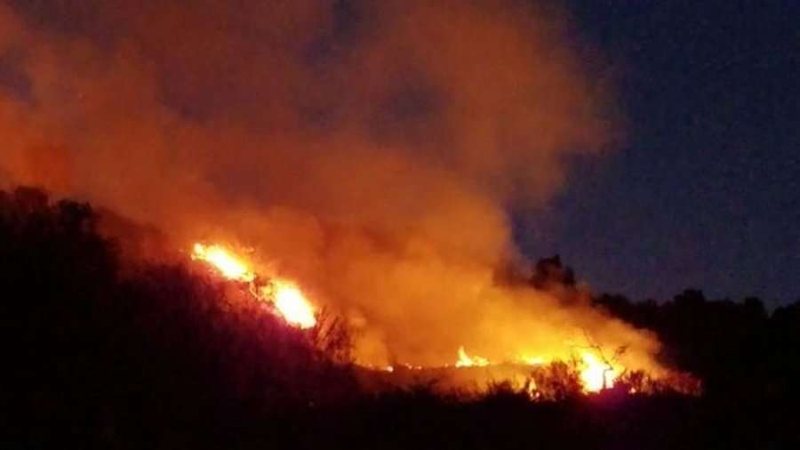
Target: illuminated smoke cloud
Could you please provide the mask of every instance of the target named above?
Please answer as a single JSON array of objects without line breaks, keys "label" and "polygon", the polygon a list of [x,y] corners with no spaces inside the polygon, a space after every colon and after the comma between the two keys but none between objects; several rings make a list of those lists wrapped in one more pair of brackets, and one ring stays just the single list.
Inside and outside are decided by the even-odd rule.
[{"label": "illuminated smoke cloud", "polygon": [[91,201],[139,223],[158,227],[180,249],[197,240],[220,240],[253,246],[259,263],[299,281],[314,298],[346,314],[358,333],[356,354],[362,363],[442,364],[454,362],[460,346],[495,361],[517,355],[567,356],[588,335],[610,349],[629,344],[626,365],[654,369],[655,339],[588,307],[585,299],[567,302],[555,294],[497,283],[497,268],[519,258],[510,237],[507,207],[540,204],[561,186],[569,155],[601,151],[615,131],[606,114],[611,110],[607,90],[581,67],[563,14],[513,1],[295,1],[277,2],[208,0],[164,2],[111,0],[78,2],[16,2],[0,7],[0,132],[3,137],[0,182],[41,185],[54,193]]}]

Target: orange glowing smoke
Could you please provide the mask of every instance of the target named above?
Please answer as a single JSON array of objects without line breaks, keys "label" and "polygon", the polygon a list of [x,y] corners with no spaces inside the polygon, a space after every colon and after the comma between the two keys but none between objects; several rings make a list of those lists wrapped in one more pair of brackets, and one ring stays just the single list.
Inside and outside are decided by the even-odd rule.
[{"label": "orange glowing smoke", "polygon": [[[272,276],[262,283],[245,259],[237,255],[232,251],[219,244],[208,245],[197,243],[193,246],[192,259],[203,261],[211,266],[226,279],[250,284],[253,295],[272,306],[276,314],[283,318],[288,324],[301,329],[313,328],[317,323],[315,308],[295,282]],[[579,368],[579,379],[584,392],[597,392],[612,387],[622,368],[611,364],[591,350],[582,350],[576,361]],[[484,357],[469,354],[464,347],[460,346],[455,364],[456,368],[475,367],[484,367],[497,364]],[[522,365],[537,366],[554,362],[557,358],[541,356],[518,356],[509,363]],[[391,366],[386,370],[393,371]]]},{"label": "orange glowing smoke", "polygon": [[273,277],[264,285],[259,284],[259,279],[255,273],[244,260],[233,252],[220,245],[206,245],[197,242],[193,247],[192,259],[205,262],[216,269],[224,278],[235,281],[251,283],[251,292],[257,297],[273,306],[276,313],[284,319],[288,324],[303,329],[313,328],[316,324],[315,309],[299,287],[295,283],[281,278]]}]

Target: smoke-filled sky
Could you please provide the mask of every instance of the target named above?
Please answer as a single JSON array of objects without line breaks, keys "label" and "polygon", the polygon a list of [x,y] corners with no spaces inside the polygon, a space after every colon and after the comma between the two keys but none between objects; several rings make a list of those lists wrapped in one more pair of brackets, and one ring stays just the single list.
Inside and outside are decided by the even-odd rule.
[{"label": "smoke-filled sky", "polygon": [[[543,207],[541,201],[517,205],[515,234],[524,251],[533,258],[559,252],[594,289],[644,297],[667,298],[686,287],[699,287],[716,296],[761,295],[772,301],[790,301],[800,296],[796,274],[800,272],[800,191],[797,187],[800,105],[797,19],[800,7],[792,0],[749,3],[717,1],[680,4],[659,2],[616,2],[611,6],[587,0],[569,0],[559,25],[582,44],[580,58],[603,95],[613,95],[604,120],[615,120],[624,114],[624,123],[611,131],[625,136],[598,158],[572,158],[568,184],[553,183],[550,178],[565,176],[560,167],[553,171],[549,160],[532,163],[544,167],[527,179],[546,188],[521,190],[547,198],[556,184],[560,193]],[[237,32],[237,57],[230,61],[217,37],[227,33],[222,27],[240,27],[243,16],[268,25],[277,37],[285,30],[300,33],[315,30],[298,43],[310,69],[298,83],[303,119],[322,133],[367,101],[365,91],[341,101],[350,75],[340,70],[358,47],[381,31],[365,11],[364,1],[331,1],[327,17],[302,17],[303,22],[276,25],[270,18],[287,12],[299,14],[313,2],[272,2],[255,12],[244,3],[233,7],[216,22],[214,2],[182,2],[157,10],[134,1],[74,2],[36,0],[8,2],[28,25],[62,38],[82,38],[110,53],[132,39],[141,44],[151,66],[164,84],[159,100],[186,118],[207,124],[246,108],[252,120],[267,103],[281,103],[270,95],[283,85],[258,59],[275,58],[260,39],[271,33],[251,24]],[[447,101],[430,78],[416,70],[411,62],[396,60],[388,90],[371,113],[370,132],[387,142],[403,142],[438,159],[449,145],[437,112]],[[11,46],[0,52],[0,83],[6,95],[33,102],[32,81],[23,69],[25,51]],[[521,69],[507,64],[511,47],[496,55],[495,48],[475,49],[473,62],[467,54],[440,61],[460,73],[459,64],[475,64],[509,74]],[[501,97],[477,99],[483,80],[463,74],[463,92],[472,91],[487,117],[500,115]],[[594,124],[574,136],[577,153],[590,152],[614,139],[600,138]],[[463,116],[461,126],[474,134],[461,139],[478,149],[491,132],[468,124]],[[513,158],[490,163],[504,178],[518,162]],[[490,172],[489,167],[478,168],[465,151],[459,162],[465,170]],[[509,2],[495,2],[495,9],[514,14]],[[495,188],[514,190],[497,177],[489,182]],[[247,177],[235,177],[229,189],[238,190]],[[419,47],[435,37],[419,31]],[[179,13],[183,9],[200,9],[190,19]],[[469,48],[456,34],[450,45]],[[492,33],[514,34],[500,25]],[[251,84],[271,85],[254,92]],[[449,16],[444,26],[459,27]],[[306,92],[319,83],[319,92]],[[540,128],[550,128],[540,117]]]},{"label": "smoke-filled sky", "polygon": [[346,317],[356,333],[356,360],[370,364],[405,363],[431,365],[452,363],[460,346],[497,361],[523,357],[568,358],[580,347],[595,344],[611,349],[626,347],[625,367],[659,370],[652,357],[659,346],[655,338],[589,307],[586,296],[576,292],[547,292],[511,283],[499,275],[522,258],[512,238],[510,208],[543,205],[564,186],[570,157],[608,152],[619,137],[620,118],[614,105],[613,87],[580,57],[584,45],[571,31],[564,11],[509,0],[459,1],[230,1],[143,2],[136,0],[90,2],[10,2],[0,8],[0,51],[4,83],[0,104],[0,133],[4,138],[0,175],[6,184],[40,185],[57,195],[82,199],[165,233],[172,249],[189,249],[195,240],[221,241],[254,249],[252,258],[262,273],[295,279],[318,306],[329,306]]},{"label": "smoke-filled sky", "polygon": [[[568,9],[515,0],[441,1],[406,0],[178,1],[99,0],[95,1],[11,1],[0,5],[0,133],[3,137],[0,182],[41,185],[54,193],[90,201],[137,222],[157,227],[182,249],[197,239],[222,240],[252,247],[262,269],[300,280],[311,296],[344,312],[360,333],[357,352],[361,361],[385,364],[394,361],[428,364],[449,363],[459,345],[495,360],[524,356],[564,357],[587,336],[608,347],[628,346],[627,363],[631,368],[655,368],[651,357],[659,346],[653,338],[592,309],[580,293],[549,293],[497,281],[500,270],[522,259],[519,242],[532,258],[556,248],[594,284],[610,289],[626,289],[649,260],[677,254],[644,252],[627,267],[618,268],[617,252],[598,252],[592,244],[614,221],[643,214],[641,204],[626,204],[618,216],[592,216],[577,208],[570,216],[570,203],[609,212],[620,199],[612,185],[587,187],[607,166],[610,172],[641,145],[640,113],[629,106],[632,91],[625,78],[644,70],[604,47],[603,33],[582,32],[580,25],[594,16],[573,18]],[[668,227],[657,237],[668,251],[691,245],[678,240],[680,230]],[[622,227],[614,242],[638,241],[654,230]],[[643,150],[653,156],[651,171],[672,150],[663,147]],[[648,202],[669,204],[654,184]],[[534,222],[532,234],[513,223]],[[626,176],[639,177],[643,168],[634,166]],[[618,286],[603,285],[614,278],[626,281]],[[575,179],[588,170],[596,175]]]}]

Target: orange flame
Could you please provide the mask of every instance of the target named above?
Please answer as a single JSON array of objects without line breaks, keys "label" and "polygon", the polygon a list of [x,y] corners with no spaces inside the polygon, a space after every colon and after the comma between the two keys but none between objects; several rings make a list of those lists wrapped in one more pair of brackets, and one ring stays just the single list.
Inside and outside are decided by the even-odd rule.
[{"label": "orange flame", "polygon": [[192,259],[204,261],[216,268],[225,278],[232,280],[246,282],[251,282],[255,280],[255,274],[248,268],[247,264],[231,252],[220,245],[212,245],[208,246],[200,243],[196,243],[193,248]]},{"label": "orange flame", "polygon": [[[590,351],[585,350],[580,353],[579,372],[579,379],[582,387],[585,392],[594,393],[613,387],[615,381],[619,374],[619,370],[610,363],[599,357]],[[468,354],[462,345],[458,350],[458,358],[455,364],[456,367],[482,367],[497,364],[483,357]],[[534,356],[525,356],[516,359],[514,363],[523,365],[536,366],[550,363],[556,359]]]},{"label": "orange flame", "polygon": [[298,286],[293,282],[284,279],[276,278],[271,279],[266,285],[259,285],[257,275],[243,259],[221,245],[205,245],[199,242],[193,245],[192,259],[203,261],[215,268],[224,278],[235,281],[251,283],[251,292],[258,298],[271,304],[275,309],[276,313],[291,325],[303,329],[313,328],[316,324],[315,309]]},{"label": "orange flame", "polygon": [[616,369],[610,364],[597,358],[593,353],[586,351],[581,353],[581,359],[584,366],[580,373],[580,377],[581,383],[585,391],[590,392],[596,392],[613,387],[614,383],[618,374]]},{"label": "orange flame", "polygon": [[269,285],[261,289],[262,294],[271,298],[275,307],[282,317],[290,324],[302,329],[313,328],[316,324],[316,320],[314,308],[296,284],[286,280],[276,279]]},{"label": "orange flame", "polygon": [[471,356],[467,354],[463,346],[458,348],[458,359],[455,364],[456,367],[472,367],[474,366],[481,367],[489,365],[490,363],[488,359],[477,356]]}]

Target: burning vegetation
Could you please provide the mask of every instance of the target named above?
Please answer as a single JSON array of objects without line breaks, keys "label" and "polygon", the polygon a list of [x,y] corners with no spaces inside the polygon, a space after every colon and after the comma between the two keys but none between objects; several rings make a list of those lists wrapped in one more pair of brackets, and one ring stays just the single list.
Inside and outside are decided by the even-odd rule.
[{"label": "burning vegetation", "polygon": [[[82,448],[149,448],[155,435],[167,448],[234,447],[229,438],[260,437],[269,444],[272,430],[292,434],[296,448],[311,447],[333,430],[385,428],[397,410],[424,421],[426,405],[446,418],[475,413],[476,423],[493,415],[496,399],[524,416],[617,395],[632,403],[650,396],[680,405],[693,404],[700,383],[688,371],[719,380],[740,369],[737,344],[726,356],[737,363],[714,371],[714,352],[692,353],[695,343],[679,334],[698,302],[665,308],[667,320],[622,303],[601,304],[556,258],[534,263],[516,247],[510,210],[540,211],[564,185],[574,158],[600,155],[619,141],[620,123],[609,78],[581,58],[590,53],[563,13],[546,2],[504,0],[256,1],[143,2],[138,0],[0,2],[0,189],[35,186],[0,192],[0,293],[23,293],[2,305],[3,345],[11,345],[9,420],[33,448],[41,431],[57,425],[63,433],[44,436],[52,444],[83,430],[98,430]],[[782,374],[775,383],[782,390],[795,373],[777,363],[746,375]],[[578,408],[575,421],[602,435],[606,423]],[[762,342],[796,342],[790,326],[780,325],[781,333]],[[658,331],[684,352],[672,355],[653,330]],[[456,427],[445,436],[472,436]]]},{"label": "burning vegetation", "polygon": [[[528,370],[560,360],[575,366],[586,392],[616,385],[623,374],[642,371],[654,379],[667,379],[672,372],[657,359],[661,346],[656,336],[592,307],[588,288],[537,272],[515,246],[508,210],[543,206],[563,184],[571,155],[597,154],[613,143],[617,128],[608,87],[584,70],[563,17],[551,9],[513,1],[441,2],[414,1],[346,2],[352,9],[314,0],[267,5],[263,2],[202,0],[193,8],[117,0],[78,7],[69,2],[37,21],[38,6],[0,5],[0,60],[23,84],[0,88],[0,133],[8,137],[0,164],[0,184],[41,186],[57,196],[82,199],[163,234],[163,242],[149,249],[148,259],[159,262],[185,247],[290,325],[311,330],[326,310],[350,330],[353,362],[364,368],[464,366],[464,355],[486,367],[515,364]],[[106,235],[123,243],[132,239],[129,228],[107,226]],[[225,242],[243,242],[254,251],[241,254]]]},{"label": "burning vegetation", "polygon": [[[440,2],[415,1],[359,2],[273,2],[200,0],[195,7],[116,0],[81,7],[60,3],[56,14],[25,3],[0,5],[0,73],[12,72],[21,83],[0,88],[0,133],[8,137],[0,164],[0,184],[41,186],[60,198],[78,198],[112,211],[124,220],[157,230],[164,239],[149,248],[145,259],[159,264],[184,247],[261,307],[296,330],[319,335],[326,314],[347,331],[353,364],[386,375],[386,367],[475,372],[509,366],[536,373],[558,362],[567,364],[586,393],[619,386],[627,374],[644,373],[652,380],[669,380],[674,373],[657,358],[662,347],[657,337],[592,306],[588,288],[531,265],[515,246],[509,209],[541,207],[562,187],[572,155],[598,154],[612,144],[618,131],[610,88],[583,67],[568,25],[556,10],[514,1]],[[130,228],[105,226],[104,233],[124,246],[135,238]],[[227,242],[244,242],[253,251],[241,252]],[[485,376],[474,389],[485,390]]]},{"label": "burning vegetation", "polygon": [[[257,254],[215,244],[190,245],[177,259],[158,262],[130,259],[126,242],[109,240],[96,231],[103,220],[88,205],[67,201],[51,202],[39,190],[0,191],[0,289],[10,295],[1,305],[4,354],[10,363],[2,374],[5,385],[15,387],[4,394],[3,427],[11,441],[57,446],[69,442],[104,447],[140,448],[157,441],[169,447],[190,443],[193,448],[260,448],[280,437],[288,448],[353,448],[357,442],[396,442],[400,448],[416,444],[440,448],[454,439],[483,446],[516,441],[522,449],[534,441],[581,449],[588,441],[613,448],[623,438],[641,448],[675,448],[675,443],[696,442],[698,431],[707,439],[733,444],[765,429],[794,430],[794,422],[771,406],[786,403],[797,386],[797,304],[767,315],[756,299],[738,303],[705,300],[699,292],[689,291],[662,305],[630,303],[617,297],[596,297],[591,303],[633,323],[657,329],[667,344],[660,355],[703,377],[706,389],[701,397],[675,394],[697,388],[695,378],[674,373],[662,379],[614,362],[618,352],[591,343],[574,349],[574,357],[548,360],[546,352],[521,354],[517,359],[493,360],[458,344],[445,364],[423,366],[401,362],[379,368],[354,363],[348,321],[324,306],[322,298],[297,279],[290,279],[258,262]],[[308,328],[277,308],[276,296],[258,290],[276,280],[291,284],[289,299],[305,299],[310,305],[315,325]],[[555,280],[567,281],[552,259],[541,262],[536,284],[555,288]],[[741,420],[735,430],[716,428],[718,421]],[[588,353],[601,362],[582,361]]]},{"label": "burning vegetation", "polygon": [[204,261],[214,267],[220,275],[229,280],[246,283],[253,296],[271,306],[276,313],[290,325],[303,329],[313,328],[316,324],[315,309],[297,285],[293,282],[275,277],[271,277],[264,281],[251,271],[246,262],[222,246],[218,245],[207,246],[196,242],[191,255],[192,259]]},{"label": "burning vegetation", "polygon": [[[613,388],[619,377],[627,375],[628,369],[617,360],[625,351],[624,347],[618,349],[612,357],[608,357],[600,346],[595,344],[586,336],[587,342],[585,346],[576,349],[568,361],[542,355],[519,355],[506,361],[491,361],[484,357],[468,354],[463,345],[458,347],[455,363],[430,366],[409,365],[400,362],[401,372],[416,373],[417,377],[385,376],[391,384],[402,386],[420,382],[420,374],[449,389],[472,390],[482,393],[496,383],[506,383],[510,388],[523,390],[533,399],[551,399],[557,397],[551,392],[543,392],[539,385],[552,385],[553,381],[546,378],[573,378],[580,390],[586,393],[594,393]],[[205,263],[224,279],[245,285],[250,295],[291,326],[301,329],[311,329],[317,325],[317,312],[321,308],[312,304],[296,282],[273,275],[264,277],[252,270],[252,263],[229,247],[218,244],[195,243],[192,248],[191,258]],[[656,386],[685,393],[698,393],[699,385],[688,376],[678,377],[672,374],[669,382],[659,382],[648,373],[640,371],[634,377],[638,382],[634,385],[629,382],[633,378],[628,375],[626,384],[629,393],[651,393]],[[395,374],[395,365],[388,365],[377,369],[370,365],[364,365],[366,370]],[[465,369],[461,375],[453,376],[458,369]],[[490,370],[474,371],[469,368],[486,368]],[[650,380],[650,384],[643,383],[644,379]],[[558,367],[567,368],[559,372]]]}]

